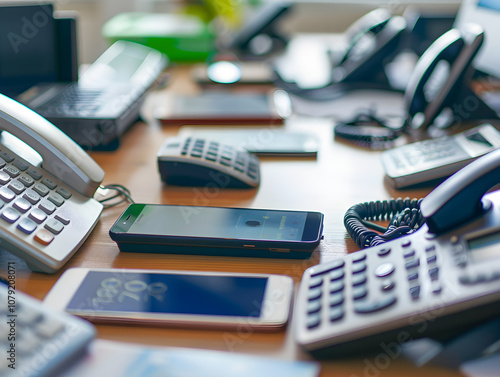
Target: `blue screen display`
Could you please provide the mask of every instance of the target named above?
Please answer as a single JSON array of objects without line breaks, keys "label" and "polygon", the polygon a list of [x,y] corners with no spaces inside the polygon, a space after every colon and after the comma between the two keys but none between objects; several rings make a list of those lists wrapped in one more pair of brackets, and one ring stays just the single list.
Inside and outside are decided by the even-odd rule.
[{"label": "blue screen display", "polygon": [[497,0],[481,0],[478,2],[478,6],[494,10],[499,11],[500,11],[500,2]]},{"label": "blue screen display", "polygon": [[133,312],[230,316],[247,317],[259,317],[268,278],[221,276],[198,276],[194,275],[122,272],[118,271],[89,271],[82,283],[68,305],[66,310],[91,313],[96,311],[115,312]]}]

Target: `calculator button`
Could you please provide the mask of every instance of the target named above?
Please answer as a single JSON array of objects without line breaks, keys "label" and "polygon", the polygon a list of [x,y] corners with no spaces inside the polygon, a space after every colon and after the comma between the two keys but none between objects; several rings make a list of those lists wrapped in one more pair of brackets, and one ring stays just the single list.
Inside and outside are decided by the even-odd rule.
[{"label": "calculator button", "polygon": [[0,171],[0,184],[3,185],[7,184],[11,179],[10,175],[9,175],[5,172],[4,171]]},{"label": "calculator button", "polygon": [[14,192],[8,188],[4,186],[0,188],[0,199],[1,199],[6,202],[9,202],[13,200],[16,196]]},{"label": "calculator button", "polygon": [[51,193],[47,198],[50,202],[54,203],[56,206],[60,207],[65,201],[63,197],[57,193]]},{"label": "calculator button", "polygon": [[47,214],[43,211],[37,208],[35,208],[28,214],[29,218],[30,218],[39,224],[43,222],[47,218]]},{"label": "calculator button", "polygon": [[34,205],[38,203],[40,199],[40,196],[35,192],[31,190],[27,190],[23,195],[23,198],[27,200],[32,204]]},{"label": "calculator button", "polygon": [[333,270],[341,268],[345,265],[345,263],[343,259],[336,259],[334,261],[318,265],[310,268],[309,271],[311,275],[312,276],[316,276],[322,274],[324,274]]},{"label": "calculator button", "polygon": [[21,194],[25,189],[27,187],[17,180],[14,180],[9,183],[8,188],[9,188],[17,195]]},{"label": "calculator button", "polygon": [[37,170],[33,168],[29,168],[26,173],[32,177],[32,178],[36,180],[40,180],[42,178],[42,174]]},{"label": "calculator button", "polygon": [[434,253],[434,255],[429,255],[427,258],[427,262],[428,264],[435,263],[437,261],[437,257]]},{"label": "calculator button", "polygon": [[13,207],[23,213],[27,212],[31,207],[31,203],[21,197],[14,202]]},{"label": "calculator button", "polygon": [[429,275],[432,281],[434,281],[438,279],[439,272],[439,268],[436,267],[434,268],[429,269]]},{"label": "calculator button", "polygon": [[29,187],[35,183],[33,182],[35,182],[33,178],[27,175],[23,174],[18,179],[24,186]]},{"label": "calculator button", "polygon": [[405,265],[405,267],[407,270],[418,267],[420,265],[420,261],[419,259],[415,259],[415,260],[408,261]]},{"label": "calculator button", "polygon": [[333,281],[342,279],[344,276],[344,271],[341,269],[336,269],[338,270],[334,270],[329,273],[329,277],[330,281]]},{"label": "calculator button", "polygon": [[321,318],[319,313],[312,313],[307,316],[306,325],[308,329],[314,328],[319,326],[321,322]]},{"label": "calculator button", "polygon": [[352,260],[353,263],[357,263],[366,260],[366,253],[362,252],[355,252],[357,253],[353,253]]},{"label": "calculator button", "polygon": [[392,290],[395,286],[395,281],[391,279],[386,279],[382,281],[381,287],[382,291],[388,291]]},{"label": "calculator button", "polygon": [[343,293],[339,292],[340,293],[331,294],[328,300],[331,307],[341,305],[344,301],[344,297]]},{"label": "calculator button", "polygon": [[50,189],[52,190],[56,188],[57,186],[57,184],[48,178],[46,178],[42,180],[42,183]]},{"label": "calculator button", "polygon": [[2,168],[6,165],[6,161],[2,158],[0,158],[0,168]]},{"label": "calculator button", "polygon": [[17,226],[17,228],[27,234],[31,234],[37,228],[37,224],[32,220],[31,220],[28,218],[23,218],[19,223]]},{"label": "calculator button", "polygon": [[44,200],[39,204],[39,208],[49,215],[53,213],[54,212],[56,208],[55,204],[50,201],[46,200]]},{"label": "calculator button", "polygon": [[0,216],[1,216],[1,218],[10,223],[14,223],[15,222],[19,219],[20,215],[20,213],[14,209],[9,207],[5,209]]},{"label": "calculator button", "polygon": [[38,323],[34,329],[35,333],[39,336],[43,338],[49,338],[49,339],[54,337],[59,333],[64,330],[64,324],[58,321],[52,320],[46,317],[43,318],[45,319]]},{"label": "calculator button", "polygon": [[420,286],[416,285],[417,286],[410,287],[409,291],[410,295],[410,297],[414,300],[418,299],[420,296]]},{"label": "calculator button", "polygon": [[391,296],[386,296],[378,300],[373,302],[363,301],[358,301],[354,303],[354,309],[356,313],[363,314],[367,314],[371,313],[388,308],[397,302],[397,297],[393,295],[389,295]]},{"label": "calculator button", "polygon": [[387,247],[385,248],[381,248],[381,249],[377,251],[377,255],[381,257],[384,257],[390,254],[391,250],[391,248]]},{"label": "calculator button", "polygon": [[352,285],[355,286],[361,285],[366,283],[367,279],[367,278],[366,274],[362,273],[352,276]]},{"label": "calculator button", "polygon": [[13,166],[8,166],[4,168],[4,170],[9,176],[13,178],[17,177],[20,173],[19,169]]},{"label": "calculator button", "polygon": [[70,222],[70,218],[69,218],[66,216],[61,214],[57,214],[53,217],[58,220],[65,225],[68,225]]},{"label": "calculator button", "polygon": [[4,151],[2,152],[0,152],[0,157],[5,161],[10,163],[11,162],[14,160],[14,156],[8,152]]},{"label": "calculator button", "polygon": [[58,234],[63,230],[64,226],[61,222],[55,219],[50,219],[44,224],[45,228],[55,234]]},{"label": "calculator button", "polygon": [[408,279],[408,281],[417,280],[419,276],[418,272],[411,272],[413,273],[409,273],[407,277]]},{"label": "calculator button", "polygon": [[342,307],[338,306],[330,309],[329,314],[329,318],[331,322],[334,322],[339,320],[343,318],[344,314],[344,310]]},{"label": "calculator button", "polygon": [[415,255],[415,251],[416,250],[413,249],[405,251],[403,255],[404,257],[405,258],[409,258],[414,256]]},{"label": "calculator button", "polygon": [[321,301],[319,300],[315,300],[313,301],[309,301],[307,304],[307,313],[309,314],[319,312],[321,308]]},{"label": "calculator button", "polygon": [[322,291],[321,287],[317,287],[309,290],[307,296],[308,300],[315,300],[321,297],[322,295]]},{"label": "calculator button", "polygon": [[34,240],[45,246],[49,244],[53,241],[54,237],[54,235],[47,230],[45,229],[41,229],[39,230],[38,230],[34,237]]},{"label": "calculator button", "polygon": [[357,274],[365,271],[367,267],[365,262],[363,261],[361,262],[360,262],[353,264],[352,268],[352,272],[353,274]]},{"label": "calculator button", "polygon": [[342,280],[338,280],[336,281],[330,282],[329,288],[329,292],[332,293],[334,293],[342,291],[344,288],[344,284]]},{"label": "calculator button", "polygon": [[389,275],[393,273],[395,269],[395,266],[391,263],[384,263],[380,265],[375,269],[375,275],[378,277],[384,277]]},{"label": "calculator button", "polygon": [[365,286],[358,286],[353,288],[352,295],[354,300],[358,300],[363,298],[366,297],[366,296],[368,292]]},{"label": "calculator button", "polygon": [[323,278],[321,276],[317,276],[312,278],[309,280],[309,288],[313,288],[321,286],[323,282]]},{"label": "calculator button", "polygon": [[63,197],[63,198],[67,200],[67,199],[71,198],[72,194],[72,193],[65,189],[66,188],[60,187],[56,190],[56,194],[57,193]]},{"label": "calculator button", "polygon": [[33,190],[38,194],[43,197],[45,197],[50,191],[48,187],[41,183],[38,183],[33,186]]},{"label": "calculator button", "polygon": [[19,159],[16,159],[12,164],[20,170],[22,171],[26,171],[29,167],[26,163]]}]

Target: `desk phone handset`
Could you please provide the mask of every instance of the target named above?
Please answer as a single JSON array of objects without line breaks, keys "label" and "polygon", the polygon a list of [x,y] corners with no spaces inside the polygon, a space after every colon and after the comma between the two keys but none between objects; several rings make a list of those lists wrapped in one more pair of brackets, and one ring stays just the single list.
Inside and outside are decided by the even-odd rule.
[{"label": "desk phone handset", "polygon": [[444,128],[461,121],[477,119],[498,119],[498,114],[485,104],[470,88],[470,82],[474,70],[472,66],[473,61],[484,41],[484,30],[478,25],[471,24],[461,30],[452,29],[444,34],[433,43],[420,58],[409,80],[404,97],[405,110],[407,115],[406,124],[409,129],[424,129],[433,125],[437,127]]},{"label": "desk phone handset", "polygon": [[[426,221],[420,229],[406,236],[350,254],[343,258],[309,268],[304,272],[295,309],[297,324],[296,338],[299,344],[318,357],[355,354],[364,349],[376,352],[386,352],[388,348],[399,350],[402,343],[421,337],[440,339],[456,335],[458,330],[496,318],[500,315],[500,190],[484,194],[500,181],[500,150],[495,150],[471,163],[445,181],[421,201],[420,208]],[[469,347],[487,347],[491,344],[474,344]]]},{"label": "desk phone handset", "polygon": [[[44,272],[56,272],[73,255],[89,234],[95,225],[103,208],[102,204],[92,198],[104,177],[104,172],[89,155],[71,139],[51,123],[33,111],[6,96],[0,95],[0,129],[12,135],[24,144],[16,149],[6,145],[4,137],[0,145],[0,247],[24,259],[32,270]],[[30,148],[37,152],[39,158],[33,158],[33,151],[29,152]],[[22,157],[14,150],[21,150]]]},{"label": "desk phone handset", "polygon": [[365,87],[367,83],[376,84],[383,88],[390,88],[384,67],[385,63],[391,60],[396,54],[406,27],[406,22],[403,17],[397,16],[393,16],[387,9],[379,8],[368,13],[356,21],[345,32],[349,44],[343,56],[333,70],[332,75],[332,79],[334,83],[364,83]]}]

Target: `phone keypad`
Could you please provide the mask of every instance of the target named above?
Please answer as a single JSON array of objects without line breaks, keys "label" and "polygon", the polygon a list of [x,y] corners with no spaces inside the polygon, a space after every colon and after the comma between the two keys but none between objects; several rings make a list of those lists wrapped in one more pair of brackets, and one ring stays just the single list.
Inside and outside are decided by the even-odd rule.
[{"label": "phone keypad", "polygon": [[258,158],[250,153],[219,142],[200,138],[188,137],[184,138],[170,138],[166,140],[158,153],[158,163],[160,174],[163,180],[170,184],[191,185],[202,185],[210,182],[218,184],[222,187],[233,187],[250,188],[257,187],[260,181],[260,170]]},{"label": "phone keypad", "polygon": [[70,219],[63,215],[58,216],[58,210],[64,206],[66,200],[71,198],[72,194],[67,188],[63,187],[44,175],[36,168],[6,150],[0,150],[0,219],[10,224],[17,224],[17,228],[26,235],[34,235],[33,240],[45,246],[51,243],[55,236],[59,235],[70,222]]},{"label": "phone keypad", "polygon": [[[7,288],[6,284],[0,283],[0,317],[4,319],[0,324],[0,348],[5,354],[0,359],[0,375],[16,377],[21,376],[44,376],[53,375],[61,365],[66,365],[67,361],[84,352],[86,347],[95,336],[95,328],[89,323],[65,313],[53,310],[37,300],[11,288]],[[44,356],[50,348],[50,359]],[[46,361],[41,364],[40,360]]]}]

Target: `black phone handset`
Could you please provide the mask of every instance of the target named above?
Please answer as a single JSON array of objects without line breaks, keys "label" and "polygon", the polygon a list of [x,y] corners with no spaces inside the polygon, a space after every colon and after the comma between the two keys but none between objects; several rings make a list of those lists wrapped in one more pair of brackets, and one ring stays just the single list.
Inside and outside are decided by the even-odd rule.
[{"label": "black phone handset", "polygon": [[497,119],[498,115],[481,100],[470,88],[470,81],[474,71],[472,63],[484,41],[484,30],[479,25],[469,24],[461,30],[452,29],[444,34],[433,43],[420,58],[409,80],[404,97],[405,112],[407,116],[406,124],[409,129],[425,129],[433,125],[440,128],[444,128],[460,121],[476,119]]},{"label": "black phone handset", "polygon": [[394,16],[386,9],[380,8],[368,13],[351,25],[351,26],[346,32],[347,39],[349,40],[349,45],[340,61],[332,71],[332,80],[334,84],[343,83],[361,83],[365,86],[379,87],[385,89],[391,89],[388,79],[385,73],[385,63],[391,60],[399,51],[399,46],[404,32],[406,28],[406,22],[404,18],[399,16]]}]

